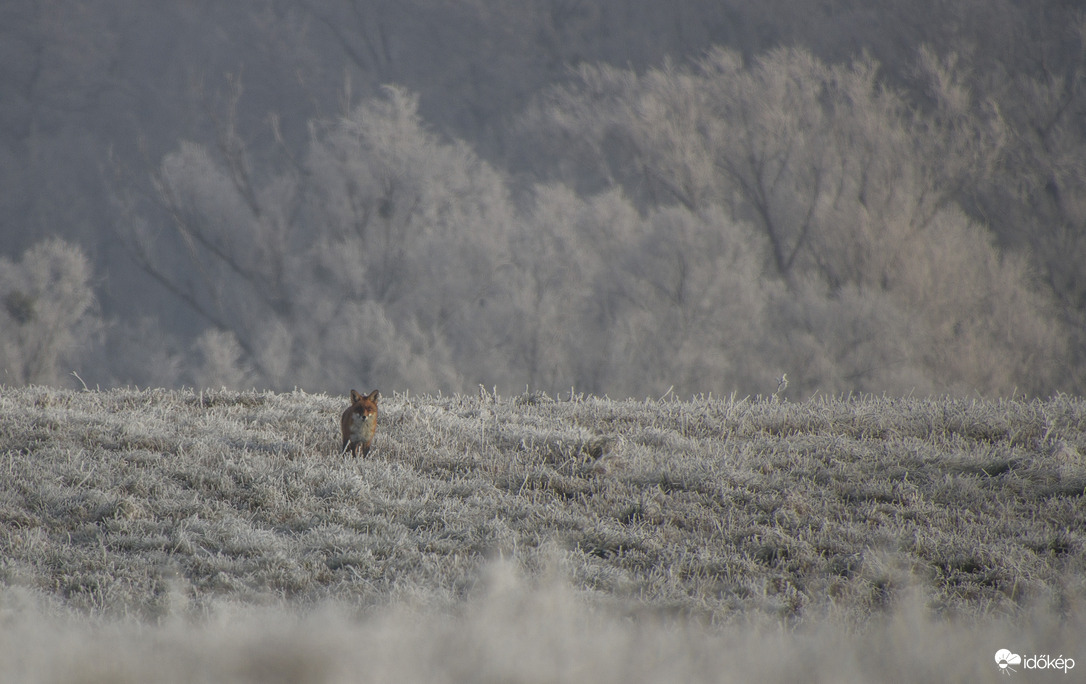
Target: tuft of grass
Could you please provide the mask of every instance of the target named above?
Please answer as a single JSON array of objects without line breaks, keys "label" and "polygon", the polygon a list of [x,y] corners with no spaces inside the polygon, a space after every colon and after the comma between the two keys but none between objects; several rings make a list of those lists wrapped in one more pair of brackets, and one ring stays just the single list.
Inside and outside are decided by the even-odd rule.
[{"label": "tuft of grass", "polygon": [[[33,387],[0,390],[0,642],[1,680],[36,671],[63,651],[101,664],[104,678],[142,680],[149,662],[138,655],[149,644],[166,644],[181,681],[204,678],[249,681],[266,661],[315,681],[334,681],[355,664],[406,682],[444,671],[450,681],[600,678],[645,681],[663,679],[666,666],[692,681],[741,681],[753,663],[719,674],[725,658],[746,660],[736,644],[771,661],[769,681],[813,677],[801,664],[812,645],[848,654],[847,668],[816,657],[827,681],[868,680],[907,664],[903,682],[933,674],[932,665],[871,658],[860,648],[904,640],[902,624],[918,628],[912,648],[942,653],[946,669],[992,634],[1028,634],[1071,656],[1086,634],[1081,622],[1086,564],[1086,402],[1063,395],[1044,401],[866,398],[818,398],[804,403],[730,399],[618,401],[585,396],[562,402],[542,396],[383,396],[375,449],[365,460],[339,454],[337,418],[344,400],[301,392],[73,391]],[[185,659],[202,649],[210,651],[214,676]],[[35,681],[66,679],[81,667],[72,655],[66,670]],[[32,636],[46,634],[33,656],[20,655]],[[987,644],[978,657],[976,674],[992,668]],[[421,659],[417,670],[407,651],[391,641],[411,643]],[[546,662],[548,653],[566,654],[567,670]],[[355,650],[363,636],[382,648]],[[245,629],[226,637],[236,618]]]}]

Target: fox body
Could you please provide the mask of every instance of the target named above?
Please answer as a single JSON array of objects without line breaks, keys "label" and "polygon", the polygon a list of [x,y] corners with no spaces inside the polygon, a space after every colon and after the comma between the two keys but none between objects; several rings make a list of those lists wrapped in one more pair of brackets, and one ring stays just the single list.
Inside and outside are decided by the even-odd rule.
[{"label": "fox body", "polygon": [[342,451],[350,450],[352,454],[356,456],[360,448],[363,456],[368,455],[375,432],[377,422],[379,390],[375,390],[368,395],[363,395],[352,389],[350,393],[351,404],[344,412],[341,417]]}]

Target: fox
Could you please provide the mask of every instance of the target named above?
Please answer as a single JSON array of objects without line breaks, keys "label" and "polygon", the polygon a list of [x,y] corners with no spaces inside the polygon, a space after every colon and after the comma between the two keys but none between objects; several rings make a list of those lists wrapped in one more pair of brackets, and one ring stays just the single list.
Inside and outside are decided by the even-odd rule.
[{"label": "fox", "polygon": [[377,401],[379,397],[379,390],[374,390],[368,395],[362,395],[353,388],[350,392],[351,405],[343,412],[341,419],[342,443],[341,452],[349,451],[356,457],[360,448],[364,457],[368,455],[376,430],[378,410]]}]

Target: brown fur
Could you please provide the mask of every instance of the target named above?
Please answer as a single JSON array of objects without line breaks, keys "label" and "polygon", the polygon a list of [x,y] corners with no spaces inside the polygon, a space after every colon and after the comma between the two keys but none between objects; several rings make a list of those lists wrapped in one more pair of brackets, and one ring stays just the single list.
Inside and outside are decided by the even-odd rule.
[{"label": "brown fur", "polygon": [[343,413],[341,418],[342,444],[342,451],[350,450],[352,454],[356,456],[360,448],[364,457],[369,453],[376,429],[377,420],[379,391],[375,390],[367,396],[363,395],[352,389],[350,393],[351,405]]}]

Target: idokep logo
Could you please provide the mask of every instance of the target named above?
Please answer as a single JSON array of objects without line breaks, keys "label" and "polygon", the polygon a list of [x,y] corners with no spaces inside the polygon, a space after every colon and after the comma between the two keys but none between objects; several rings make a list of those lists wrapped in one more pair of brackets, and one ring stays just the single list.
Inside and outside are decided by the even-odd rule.
[{"label": "idokep logo", "polygon": [[1048,654],[1023,657],[1007,649],[1000,649],[995,654],[995,661],[1001,672],[1008,675],[1017,671],[1016,665],[1026,670],[1061,670],[1066,674],[1076,666],[1073,658],[1065,658],[1062,654],[1054,658]]},{"label": "idokep logo", "polygon": [[1012,652],[1007,649],[1000,649],[995,654],[995,660],[1001,671],[1007,674],[1016,670],[1011,665],[1019,665],[1022,660],[1021,656]]}]

